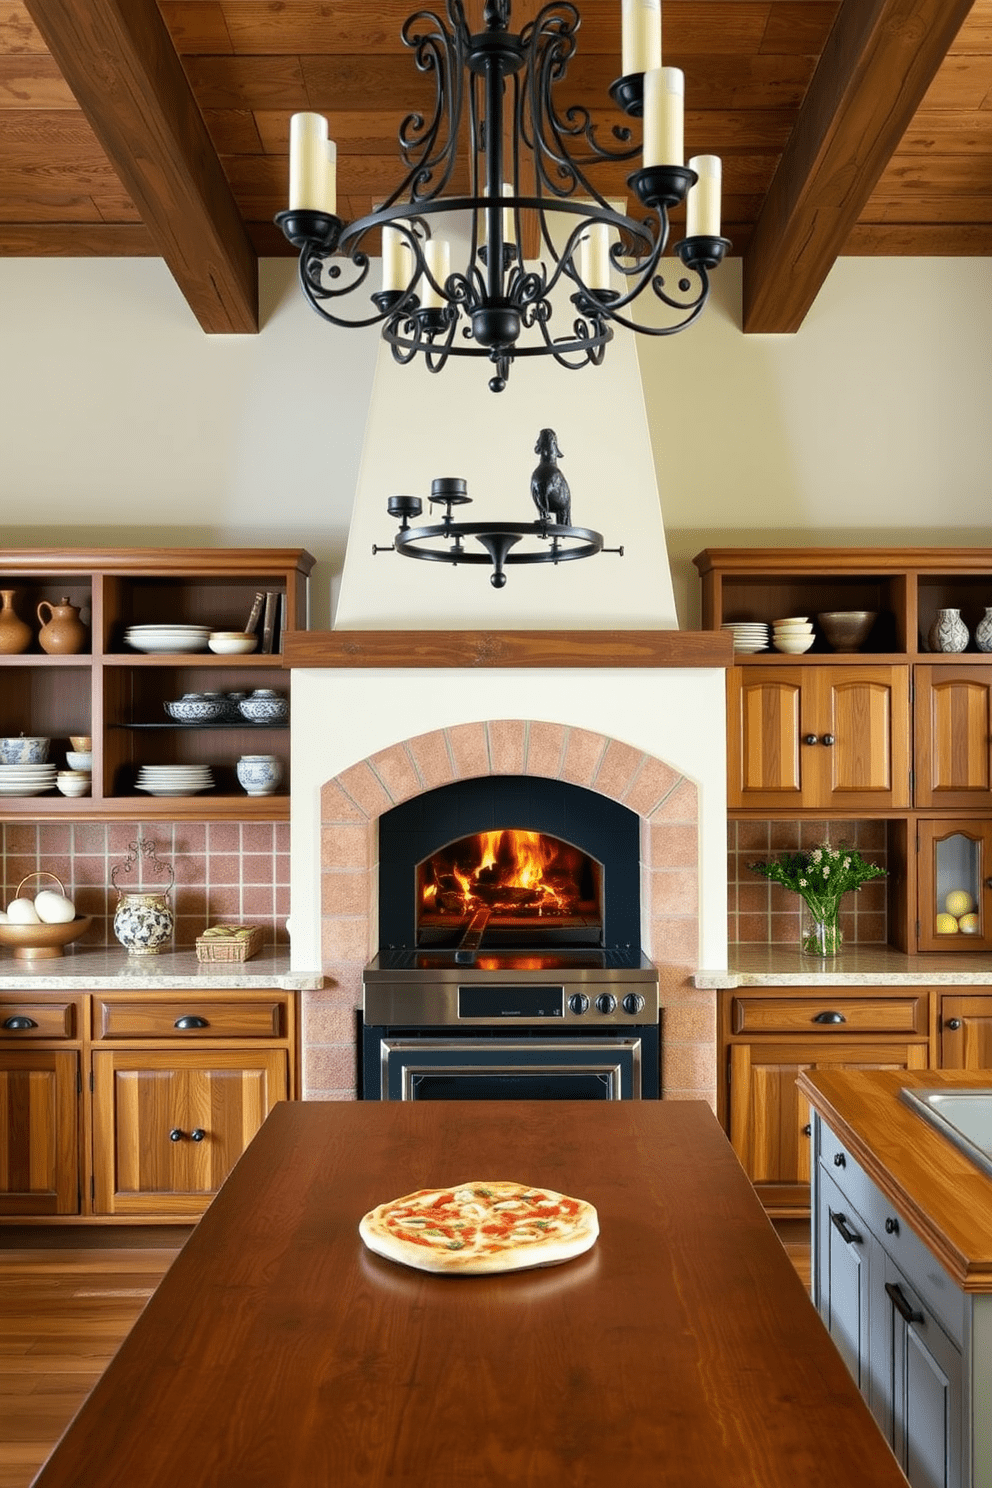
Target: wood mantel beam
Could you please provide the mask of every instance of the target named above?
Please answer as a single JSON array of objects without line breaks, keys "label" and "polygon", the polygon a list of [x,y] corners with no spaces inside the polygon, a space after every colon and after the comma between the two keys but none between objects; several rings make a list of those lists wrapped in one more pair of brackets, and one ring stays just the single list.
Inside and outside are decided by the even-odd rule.
[{"label": "wood mantel beam", "polygon": [[24,0],[27,9],[199,323],[206,332],[258,332],[258,269],[256,256],[156,0]]},{"label": "wood mantel beam", "polygon": [[732,641],[729,632],[644,630],[583,631],[520,630],[502,631],[339,631],[323,632],[286,632],[282,665],[286,668],[534,668],[727,667],[733,663]]},{"label": "wood mantel beam", "polygon": [[744,333],[788,333],[797,331],[915,113],[974,0],[843,0],[759,217],[744,263],[743,324]]}]

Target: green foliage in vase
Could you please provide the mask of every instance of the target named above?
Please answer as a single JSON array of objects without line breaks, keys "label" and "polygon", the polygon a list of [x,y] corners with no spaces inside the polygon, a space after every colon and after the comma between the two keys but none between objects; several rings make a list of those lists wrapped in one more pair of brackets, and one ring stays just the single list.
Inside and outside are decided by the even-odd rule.
[{"label": "green foliage in vase", "polygon": [[879,865],[866,862],[854,848],[821,843],[812,849],[784,855],[777,861],[749,863],[748,868],[800,895],[818,919],[831,919],[836,916],[841,898],[847,892],[859,890],[864,883],[887,874],[887,870]]}]

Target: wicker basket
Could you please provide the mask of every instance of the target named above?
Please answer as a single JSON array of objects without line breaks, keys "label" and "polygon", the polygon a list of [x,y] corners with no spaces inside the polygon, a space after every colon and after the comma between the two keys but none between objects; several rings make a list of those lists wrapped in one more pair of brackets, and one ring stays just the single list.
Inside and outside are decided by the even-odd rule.
[{"label": "wicker basket", "polygon": [[196,952],[199,962],[243,962],[257,954],[263,945],[263,929],[257,925],[217,924],[206,929],[196,940]]}]

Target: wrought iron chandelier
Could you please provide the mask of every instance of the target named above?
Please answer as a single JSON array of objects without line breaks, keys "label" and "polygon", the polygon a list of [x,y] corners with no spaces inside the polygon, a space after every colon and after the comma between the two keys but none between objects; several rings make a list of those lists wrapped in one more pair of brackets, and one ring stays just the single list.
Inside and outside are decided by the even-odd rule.
[{"label": "wrought iron chandelier", "polygon": [[[572,525],[570,488],[557,463],[562,456],[554,429],[542,429],[534,446],[540,460],[531,477],[531,494],[539,519],[529,523],[510,521],[482,522],[454,520],[453,509],[472,503],[463,478],[437,478],[432,481],[430,504],[445,507],[442,519],[415,526],[410,521],[423,513],[423,502],[418,496],[396,495],[387,498],[387,512],[399,522],[399,529],[391,545],[372,545],[372,554],[394,551],[408,558],[457,565],[491,565],[490,584],[500,590],[507,584],[506,565],[555,564],[589,558],[601,552],[624,555],[624,547],[606,548],[603,536],[595,530]],[[483,552],[466,545],[466,541],[478,543]]]},{"label": "wrought iron chandelier", "polygon": [[[647,335],[670,335],[695,322],[709,297],[709,275],[732,246],[720,233],[720,159],[701,155],[683,164],[683,73],[661,65],[661,0],[623,0],[623,72],[609,92],[628,117],[643,117],[643,145],[633,144],[628,126],[614,126],[611,144],[601,143],[589,109],[573,104],[560,113],[553,96],[575,52],[580,13],[568,0],[552,0],[517,34],[510,30],[510,0],[485,0],[483,32],[470,33],[462,0],[446,0],[447,23],[428,9],[410,15],[400,33],[420,72],[434,79],[433,113],[406,115],[397,138],[406,175],[378,209],[348,225],[336,212],[336,151],[323,116],[309,112],[292,116],[289,208],[274,219],[299,253],[303,295],[322,318],[341,327],[377,325],[401,365],[421,355],[430,371],[439,372],[451,356],[484,357],[494,368],[490,389],[503,390],[514,358],[544,355],[571,369],[601,363],[616,324]],[[634,161],[641,156],[626,183],[646,213],[637,219],[615,209],[585,175],[596,164]],[[669,240],[669,211],[687,198],[686,236],[673,247],[683,269],[670,285],[658,270]],[[339,313],[343,300],[366,287],[381,232],[382,286],[369,294],[375,313],[351,319]],[[629,309],[648,288],[671,316],[661,325],[637,323]],[[465,266],[452,270],[449,213],[467,225]],[[521,249],[525,223],[536,223],[539,259],[525,263]],[[559,285],[574,307],[556,327],[552,296]],[[468,195],[455,190],[462,148],[468,149]]]}]

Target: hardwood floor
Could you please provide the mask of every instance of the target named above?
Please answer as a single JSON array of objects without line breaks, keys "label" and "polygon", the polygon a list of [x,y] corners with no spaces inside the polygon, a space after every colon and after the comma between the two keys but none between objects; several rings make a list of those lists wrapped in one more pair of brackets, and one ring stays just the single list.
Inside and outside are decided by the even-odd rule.
[{"label": "hardwood floor", "polygon": [[[120,1344],[190,1232],[186,1229],[166,1226],[146,1228],[0,1228],[0,1488],[26,1488]],[[809,1228],[807,1220],[774,1221],[785,1249],[806,1287],[810,1281]]]},{"label": "hardwood floor", "polygon": [[181,1227],[52,1229],[48,1228],[0,1228],[0,1488],[26,1488],[113,1355],[190,1232]]}]

